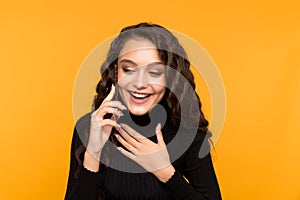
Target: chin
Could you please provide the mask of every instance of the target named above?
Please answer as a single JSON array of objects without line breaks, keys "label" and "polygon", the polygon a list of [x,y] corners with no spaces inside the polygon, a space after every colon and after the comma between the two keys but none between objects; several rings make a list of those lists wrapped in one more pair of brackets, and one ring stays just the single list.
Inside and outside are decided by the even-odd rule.
[{"label": "chin", "polygon": [[147,114],[149,111],[149,109],[141,108],[131,108],[129,107],[128,109],[131,114],[139,116]]}]

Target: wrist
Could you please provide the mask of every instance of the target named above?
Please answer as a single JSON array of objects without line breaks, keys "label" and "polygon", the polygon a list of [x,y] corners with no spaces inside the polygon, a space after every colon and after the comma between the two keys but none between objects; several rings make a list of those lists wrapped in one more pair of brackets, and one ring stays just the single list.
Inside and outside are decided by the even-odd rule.
[{"label": "wrist", "polygon": [[102,148],[93,148],[92,146],[88,145],[86,148],[86,152],[87,152],[92,156],[99,161],[100,159],[101,152]]},{"label": "wrist", "polygon": [[94,172],[98,172],[99,170],[100,160],[100,156],[101,152],[99,153],[99,157],[98,155],[94,155],[92,154],[87,150],[86,150],[84,155],[83,166],[85,168],[89,170]]},{"label": "wrist", "polygon": [[173,176],[175,172],[175,167],[174,169],[173,165],[170,165],[162,169],[158,170],[152,173],[162,182],[165,183]]}]

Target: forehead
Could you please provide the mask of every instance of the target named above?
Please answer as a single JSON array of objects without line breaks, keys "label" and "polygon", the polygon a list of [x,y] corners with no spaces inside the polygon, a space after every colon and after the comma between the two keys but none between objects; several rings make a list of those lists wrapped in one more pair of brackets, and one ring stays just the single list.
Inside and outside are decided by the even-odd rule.
[{"label": "forehead", "polygon": [[156,46],[151,42],[149,40],[143,39],[129,39],[124,45],[124,46],[120,52],[120,56],[121,56],[128,53],[135,51],[142,50],[151,49],[156,50]]},{"label": "forehead", "polygon": [[139,40],[131,39],[127,41],[124,46],[120,52],[119,59],[118,58],[119,61],[123,59],[132,59],[136,62],[141,62],[146,60],[153,61],[160,61],[160,59],[158,55],[158,51],[154,44],[151,42],[147,40],[143,40],[141,39]]}]

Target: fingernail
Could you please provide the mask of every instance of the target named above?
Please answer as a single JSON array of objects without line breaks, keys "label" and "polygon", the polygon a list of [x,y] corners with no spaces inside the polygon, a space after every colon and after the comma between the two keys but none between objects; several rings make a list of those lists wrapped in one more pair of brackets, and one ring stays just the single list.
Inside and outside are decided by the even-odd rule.
[{"label": "fingernail", "polygon": [[116,138],[119,138],[119,135],[118,134],[114,134]]},{"label": "fingernail", "polygon": [[121,128],[121,127],[118,123],[117,126],[115,128],[116,130],[120,130]]},{"label": "fingernail", "polygon": [[125,110],[127,110],[127,108],[123,105],[122,104],[122,109]]},{"label": "fingernail", "polygon": [[161,129],[161,123],[158,123],[157,128],[156,126],[156,131],[160,131]]}]

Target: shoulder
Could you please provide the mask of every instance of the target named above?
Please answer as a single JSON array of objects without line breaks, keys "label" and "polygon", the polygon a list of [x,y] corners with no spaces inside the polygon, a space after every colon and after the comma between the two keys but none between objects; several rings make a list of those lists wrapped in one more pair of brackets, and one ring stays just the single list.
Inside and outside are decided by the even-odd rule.
[{"label": "shoulder", "polygon": [[178,130],[176,135],[167,143],[167,147],[169,151],[170,155],[171,161],[176,161],[177,159],[179,163],[184,160],[188,158],[195,157],[200,158],[200,154],[202,158],[210,152],[209,138],[211,137],[211,132],[209,131],[205,133],[197,129],[187,128],[180,128],[180,130]]},{"label": "shoulder", "polygon": [[211,141],[210,139],[212,135],[211,131],[208,130],[207,132],[199,131],[197,133],[192,143],[188,149],[187,152],[194,154],[196,153],[200,159],[201,158],[202,158],[209,154],[211,149]]}]

